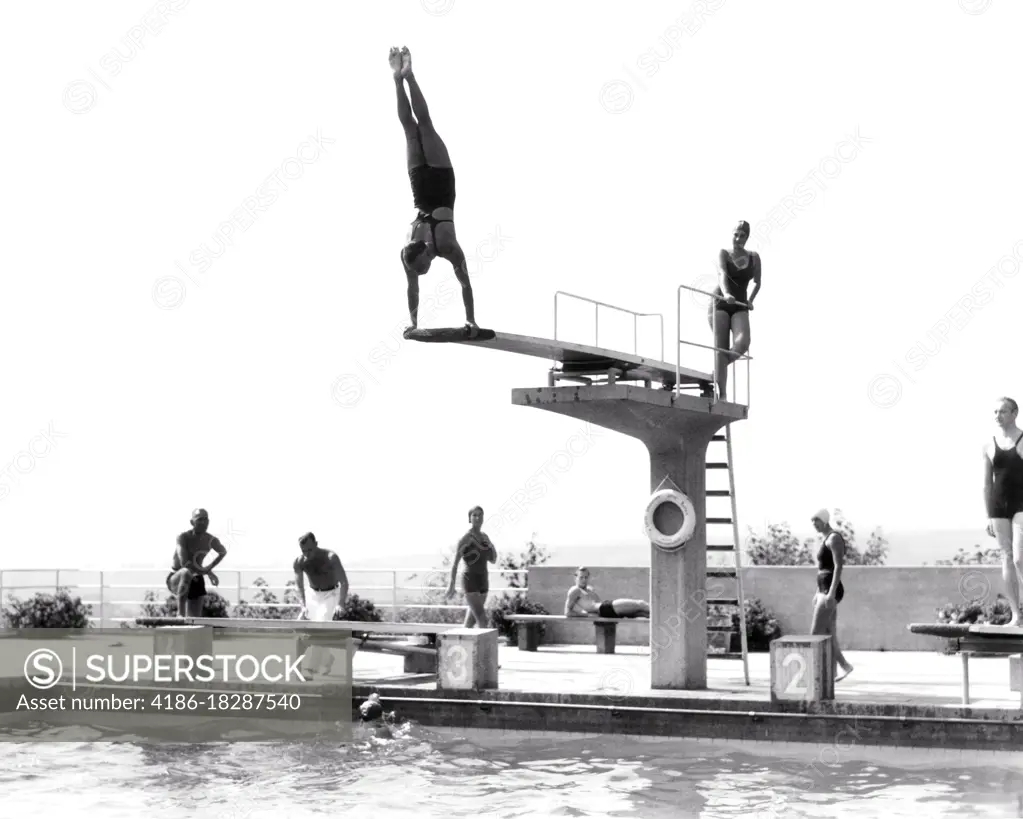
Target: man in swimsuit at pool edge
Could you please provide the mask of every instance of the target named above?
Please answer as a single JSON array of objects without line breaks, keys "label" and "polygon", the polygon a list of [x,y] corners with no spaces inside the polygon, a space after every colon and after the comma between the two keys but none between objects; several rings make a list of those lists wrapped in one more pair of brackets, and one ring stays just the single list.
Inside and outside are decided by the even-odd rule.
[{"label": "man in swimsuit at pool edge", "polygon": [[1020,590],[1023,573],[1023,433],[1016,424],[1019,405],[1011,398],[1001,397],[995,406],[995,421],[1000,430],[984,445],[984,500],[988,518],[987,534],[996,539],[1002,553],[1003,581],[1012,616],[1006,627],[1020,626]]},{"label": "man in swimsuit at pool edge", "polygon": [[594,588],[588,585],[590,573],[588,568],[580,567],[576,573],[576,584],[569,589],[565,605],[565,617],[579,617],[596,616],[606,618],[650,617],[650,607],[646,601],[622,598],[613,600],[602,600]]},{"label": "man in swimsuit at pool edge", "polygon": [[[397,91],[398,115],[406,136],[407,162],[417,215],[413,221],[407,242],[400,254],[408,285],[408,303],[411,325],[405,333],[418,328],[419,277],[428,272],[434,258],[439,256],[450,262],[462,290],[468,338],[474,338],[480,332],[475,320],[473,294],[464,254],[456,238],[453,217],[455,198],[455,177],[447,148],[435,130],[425,99],[412,71],[410,51],[405,47],[390,49],[389,60]],[[410,90],[407,97],[403,86],[406,81]]]}]

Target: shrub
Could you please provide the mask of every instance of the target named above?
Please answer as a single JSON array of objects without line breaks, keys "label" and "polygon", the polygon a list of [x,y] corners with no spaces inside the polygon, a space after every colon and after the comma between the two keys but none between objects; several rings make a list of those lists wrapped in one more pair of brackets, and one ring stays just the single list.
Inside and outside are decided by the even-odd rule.
[{"label": "shrub", "polygon": [[371,600],[361,598],[356,594],[350,594],[346,602],[343,618],[343,620],[365,622],[382,622],[383,618],[380,612]]},{"label": "shrub", "polygon": [[464,622],[466,608],[450,609],[411,605],[398,609],[396,618],[396,622],[412,623],[460,624]]},{"label": "shrub", "polygon": [[[746,621],[747,648],[749,652],[767,652],[771,641],[783,635],[781,627],[773,613],[757,598],[749,598],[744,601]],[[726,614],[723,606],[712,606],[709,612],[708,619],[715,617],[730,617],[733,632],[730,636],[729,652],[741,652],[741,622],[739,614],[733,605]]]},{"label": "shrub", "polygon": [[[147,591],[143,597],[146,602],[142,605],[140,616],[157,618],[164,617],[178,617],[177,606],[176,596],[168,595],[163,604],[158,603],[156,595],[153,591]],[[211,618],[229,618],[229,602],[217,592],[209,591],[204,598],[201,616]]]},{"label": "shrub", "polygon": [[10,602],[3,606],[2,614],[5,627],[17,629],[22,628],[89,628],[92,607],[82,602],[80,596],[72,596],[67,588],[61,587],[54,594],[37,593],[32,598],[23,600],[11,595]]},{"label": "shrub", "polygon": [[1011,618],[1011,610],[1005,597],[999,594],[993,603],[985,606],[979,601],[956,604],[948,604],[936,610],[938,624],[979,624],[1002,625],[1008,623]]},{"label": "shrub", "polygon": [[[254,580],[253,585],[256,589],[252,604],[243,599],[235,607],[234,616],[238,618],[267,619],[295,619],[300,609],[300,600],[294,579],[287,582],[283,597],[283,601],[279,601],[275,593],[268,588],[268,582],[261,577]],[[295,604],[296,608],[283,608],[276,605],[282,602],[286,604]]]},{"label": "shrub", "polygon": [[[488,612],[491,627],[498,629],[500,636],[504,637],[510,642],[514,642],[517,638],[517,623],[507,619],[507,615],[514,614],[537,614],[542,615],[550,613],[541,605],[530,600],[522,593],[516,593],[512,595],[504,595],[496,600]],[[546,632],[546,625],[540,622],[540,636],[541,642]]]}]

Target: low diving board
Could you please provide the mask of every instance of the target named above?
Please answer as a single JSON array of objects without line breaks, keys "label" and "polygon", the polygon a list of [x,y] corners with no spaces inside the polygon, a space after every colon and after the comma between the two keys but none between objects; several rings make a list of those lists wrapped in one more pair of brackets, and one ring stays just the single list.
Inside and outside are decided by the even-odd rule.
[{"label": "low diving board", "polygon": [[[676,365],[642,356],[564,341],[499,332],[495,332],[493,338],[481,339],[458,338],[452,342],[555,361],[561,365],[560,369],[552,369],[548,379],[550,387],[558,380],[576,381],[586,384],[599,383],[593,379],[605,379],[612,384],[618,381],[643,381],[649,385],[656,382],[666,389],[674,388],[676,381]],[[680,368],[678,374],[679,385],[696,385],[707,395],[712,394],[713,376],[686,368]]]},{"label": "low diving board", "polygon": [[928,623],[924,624],[911,624],[907,627],[912,633],[947,639],[946,653],[959,653],[962,659],[962,703],[967,706],[970,702],[969,691],[969,659],[971,655],[1010,656],[1023,653],[1023,628],[984,624],[941,624]]}]

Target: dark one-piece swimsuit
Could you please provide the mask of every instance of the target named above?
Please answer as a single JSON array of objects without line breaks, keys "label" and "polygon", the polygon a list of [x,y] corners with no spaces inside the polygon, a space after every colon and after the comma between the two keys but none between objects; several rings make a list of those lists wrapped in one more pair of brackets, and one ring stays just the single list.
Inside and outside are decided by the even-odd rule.
[{"label": "dark one-piece swimsuit", "polygon": [[[826,595],[830,590],[835,568],[834,557],[831,549],[826,543],[827,537],[822,544],[817,555],[818,570],[817,579],[817,587],[819,592]],[[840,580],[836,594],[836,601],[841,602],[844,596],[844,587]]]},{"label": "dark one-piece swimsuit", "polygon": [[[729,255],[727,259],[725,272],[729,291],[740,304],[730,304],[722,300],[716,299],[711,299],[710,311],[723,311],[730,317],[742,312],[748,312],[746,305],[748,298],[747,291],[749,284],[753,277],[756,263],[755,254],[751,251],[748,255],[748,262],[745,268],[740,270]],[[724,296],[719,285],[714,291],[716,296]]]},{"label": "dark one-piece swimsuit", "polygon": [[[452,167],[443,168],[431,166],[425,163],[409,169],[409,174],[415,206],[418,212],[412,223],[414,232],[421,224],[428,224],[435,245],[435,227],[442,222],[452,222],[452,219],[435,219],[432,214],[437,208],[448,208],[453,211],[456,197],[455,176]],[[426,155],[422,148],[422,138],[420,133],[419,138],[421,152]]]}]

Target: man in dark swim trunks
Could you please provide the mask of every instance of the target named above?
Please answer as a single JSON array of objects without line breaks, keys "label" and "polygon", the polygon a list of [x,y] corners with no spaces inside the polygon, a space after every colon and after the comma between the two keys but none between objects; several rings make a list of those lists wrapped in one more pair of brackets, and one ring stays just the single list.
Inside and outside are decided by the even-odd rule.
[{"label": "man in dark swim trunks", "polygon": [[[455,198],[455,177],[446,146],[435,130],[425,99],[412,71],[410,53],[404,46],[400,51],[396,48],[390,49],[389,58],[397,91],[398,115],[406,136],[407,162],[417,215],[413,221],[408,240],[400,254],[408,285],[408,302],[412,331],[418,327],[419,277],[428,272],[434,258],[439,256],[450,262],[462,290],[467,332],[471,339],[478,334],[479,328],[475,321],[473,295],[464,254],[456,238],[453,217]],[[409,96],[405,94],[404,82],[408,82]]]},{"label": "man in dark swim trunks", "polygon": [[[715,378],[719,399],[726,398],[727,368],[730,362],[745,354],[750,347],[750,332],[749,311],[753,309],[753,302],[761,287],[761,263],[759,254],[744,249],[750,234],[749,222],[740,221],[733,232],[733,244],[732,251],[721,249],[718,260],[718,286],[713,292],[718,297],[710,300],[708,318],[714,337],[714,347],[727,352],[715,352]],[[753,291],[747,298],[747,289],[751,280],[755,283]]]},{"label": "man in dark swim trunks", "polygon": [[813,614],[810,635],[832,635],[834,662],[843,669],[843,674],[834,678],[836,682],[842,680],[852,672],[853,668],[846,659],[840,649],[837,636],[837,606],[844,596],[844,588],[841,582],[841,575],[844,562],[845,541],[842,535],[830,526],[830,514],[825,508],[815,513],[811,520],[815,530],[824,537],[817,555],[818,566],[817,589],[813,599]]},{"label": "man in dark swim trunks", "polygon": [[1003,563],[1003,579],[1012,616],[1006,626],[1019,627],[1021,617],[1020,592],[1023,581],[1023,432],[1017,426],[1018,405],[1013,399],[1004,397],[998,400],[995,410],[995,420],[999,430],[984,447],[984,499],[988,517],[987,534],[996,539],[1002,551]]},{"label": "man in dark swim trunks", "polygon": [[[177,598],[178,616],[202,617],[204,597],[207,593],[204,579],[207,575],[214,586],[219,586],[219,580],[212,571],[226,556],[227,550],[217,538],[208,533],[209,517],[205,509],[193,510],[191,519],[192,529],[179,535],[175,552],[172,561],[172,569],[166,580],[167,587]],[[212,551],[218,555],[209,566],[202,566],[205,556]]]},{"label": "man in dark swim trunks", "polygon": [[576,584],[569,589],[565,604],[565,617],[578,617],[595,616],[603,618],[629,618],[650,616],[650,606],[646,601],[622,598],[611,600],[602,600],[594,588],[589,586],[589,568],[581,567],[576,571]]}]

